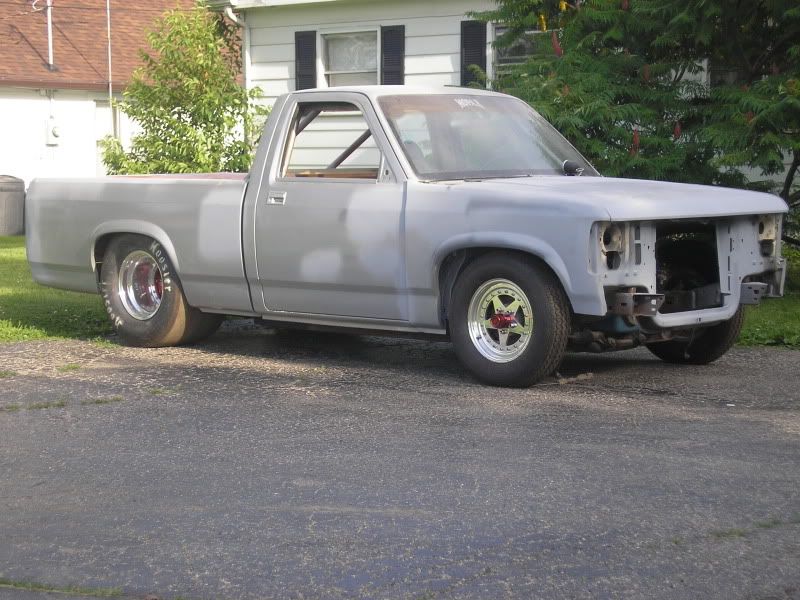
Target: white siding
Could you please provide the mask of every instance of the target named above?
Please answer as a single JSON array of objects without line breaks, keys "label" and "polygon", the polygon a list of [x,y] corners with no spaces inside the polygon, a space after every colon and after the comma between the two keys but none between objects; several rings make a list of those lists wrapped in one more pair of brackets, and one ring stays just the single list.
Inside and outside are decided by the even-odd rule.
[{"label": "white siding", "polygon": [[[27,186],[34,177],[90,177],[105,174],[99,155],[98,141],[112,132],[112,121],[107,96],[101,93],[63,90],[56,90],[51,101],[42,91],[17,88],[0,88],[0,129],[2,136],[0,147],[0,174],[8,174],[25,180]],[[121,125],[123,141],[130,138],[131,125],[123,118]],[[48,129],[52,126],[56,127],[59,135],[49,140],[56,145],[48,145]]]},{"label": "white siding", "polygon": [[[328,3],[252,9],[245,11],[249,32],[249,44],[248,85],[260,87],[265,94],[267,103],[272,104],[278,95],[295,90],[294,35],[296,31],[317,31],[319,35],[329,32],[356,31],[394,25],[404,25],[406,37],[405,80],[406,84],[441,85],[458,85],[460,81],[460,22],[469,19],[467,12],[492,9],[496,6],[493,0],[390,0],[366,2],[355,0],[340,0]],[[321,69],[318,65],[318,76],[322,84]]]}]

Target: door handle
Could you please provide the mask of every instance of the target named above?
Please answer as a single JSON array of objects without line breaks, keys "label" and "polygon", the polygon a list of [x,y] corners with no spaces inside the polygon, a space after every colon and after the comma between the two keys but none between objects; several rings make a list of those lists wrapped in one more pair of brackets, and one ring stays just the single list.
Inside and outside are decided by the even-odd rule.
[{"label": "door handle", "polygon": [[267,204],[276,205],[285,205],[287,196],[286,192],[269,192],[267,196]]}]

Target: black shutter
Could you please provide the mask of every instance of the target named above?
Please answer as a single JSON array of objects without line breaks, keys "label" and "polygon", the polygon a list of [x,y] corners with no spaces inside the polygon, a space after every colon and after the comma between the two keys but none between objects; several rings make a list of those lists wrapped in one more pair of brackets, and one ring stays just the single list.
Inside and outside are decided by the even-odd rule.
[{"label": "black shutter", "polygon": [[466,86],[477,80],[474,74],[469,68],[470,65],[476,65],[486,72],[486,51],[487,35],[486,31],[487,27],[486,23],[478,21],[461,21],[461,85]]},{"label": "black shutter", "polygon": [[316,56],[316,31],[299,31],[295,33],[295,55],[296,89],[299,90],[317,87]]},{"label": "black shutter", "polygon": [[404,85],[405,34],[405,27],[401,25],[399,26],[387,26],[381,27],[381,83],[389,85]]}]

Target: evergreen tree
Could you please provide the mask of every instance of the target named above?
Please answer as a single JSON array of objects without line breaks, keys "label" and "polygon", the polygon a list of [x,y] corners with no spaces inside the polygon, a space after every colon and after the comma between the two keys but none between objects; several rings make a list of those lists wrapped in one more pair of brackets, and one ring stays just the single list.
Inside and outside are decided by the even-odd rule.
[{"label": "evergreen tree", "polygon": [[700,69],[653,41],[665,27],[665,20],[642,14],[643,7],[620,0],[597,0],[561,10],[558,2],[543,0],[508,0],[500,3],[498,10],[483,17],[512,24],[510,31],[498,41],[498,45],[509,45],[534,26],[541,34],[530,36],[537,52],[530,60],[500,76],[498,83],[500,88],[529,102],[563,133],[606,175],[666,180],[740,183],[735,177],[720,172],[709,164],[713,154],[696,136],[702,118],[692,100],[700,91],[700,83],[684,75]]},{"label": "evergreen tree", "polygon": [[[796,0],[755,0],[735,3],[725,0],[574,0],[570,3],[553,0],[498,0],[497,9],[481,15],[484,19],[509,25],[509,31],[496,42],[499,47],[509,47],[528,35],[538,51],[529,60],[499,75],[496,87],[527,100],[572,141],[606,175],[774,189],[796,207],[800,202],[794,181],[800,153],[800,6]],[[748,177],[781,175],[787,155],[792,164],[779,184],[769,179],[750,183]]]},{"label": "evergreen tree", "polygon": [[[712,83],[704,105],[705,128],[702,133],[715,150],[715,163],[721,167],[752,170],[751,178],[772,177],[755,184],[780,194],[794,210],[800,206],[800,178],[796,177],[800,162],[800,3],[796,0],[760,0],[736,3],[700,0],[660,0],[660,10],[672,17],[667,28],[656,42],[688,49],[696,57],[707,57]],[[797,210],[788,226],[794,237],[797,230]]]},{"label": "evergreen tree", "polygon": [[147,36],[152,50],[140,52],[143,64],[134,74],[119,108],[141,126],[141,132],[133,137],[130,149],[126,151],[117,139],[106,138],[103,159],[110,174],[248,171],[252,158],[252,139],[257,139],[257,129],[266,111],[256,104],[261,90],[246,91],[236,79],[241,69],[237,28],[200,4],[192,10],[174,10],[166,12]]}]

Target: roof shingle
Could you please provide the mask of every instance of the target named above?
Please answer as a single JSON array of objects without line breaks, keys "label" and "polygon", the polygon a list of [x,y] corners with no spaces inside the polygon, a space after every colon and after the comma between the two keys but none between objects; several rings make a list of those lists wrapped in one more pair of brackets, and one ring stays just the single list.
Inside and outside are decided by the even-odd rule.
[{"label": "roof shingle", "polygon": [[[48,52],[46,0],[0,0],[0,86],[8,86],[55,89],[103,90],[108,88],[107,28],[106,23],[106,0],[53,0],[52,19],[53,23],[54,71],[48,68]],[[153,27],[155,20],[166,10],[194,6],[194,0],[148,0],[145,7],[132,7],[130,0],[111,0],[112,81],[115,90],[124,88],[130,80],[133,70],[141,64],[138,51],[147,47],[146,35]]]}]

